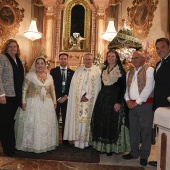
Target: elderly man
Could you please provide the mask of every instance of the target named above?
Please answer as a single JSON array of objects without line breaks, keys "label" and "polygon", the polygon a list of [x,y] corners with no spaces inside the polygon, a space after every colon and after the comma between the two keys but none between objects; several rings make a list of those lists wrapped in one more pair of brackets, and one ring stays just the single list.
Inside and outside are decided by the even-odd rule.
[{"label": "elderly man", "polygon": [[[147,166],[147,160],[150,154],[151,144],[151,135],[153,119],[153,96],[154,80],[153,75],[154,69],[146,64],[145,63],[146,59],[143,53],[137,51],[133,53],[132,59],[132,63],[134,66],[127,74],[127,86],[126,90],[125,97],[126,102],[129,109],[129,118],[130,136],[130,140],[131,150],[129,154],[123,156],[124,159],[131,159],[136,158],[136,159],[140,157],[140,164],[144,166]],[[140,148],[139,149],[140,139],[140,133],[142,140],[142,144]]]},{"label": "elderly man", "polygon": [[69,92],[68,99],[68,104],[66,116],[66,119],[64,135],[64,140],[74,141],[74,146],[82,149],[89,146],[89,136],[90,128],[91,116],[96,99],[98,94],[101,87],[101,72],[99,68],[93,65],[93,59],[92,54],[88,53],[84,55],[84,66],[79,67],[75,72],[72,79]]}]

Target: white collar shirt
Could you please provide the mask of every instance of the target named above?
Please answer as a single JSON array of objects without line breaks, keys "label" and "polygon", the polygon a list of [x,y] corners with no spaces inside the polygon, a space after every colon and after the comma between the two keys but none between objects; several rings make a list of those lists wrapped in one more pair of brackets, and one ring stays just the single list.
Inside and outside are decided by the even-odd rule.
[{"label": "white collar shirt", "polygon": [[[137,104],[142,104],[142,102],[146,102],[146,101],[152,92],[154,88],[154,75],[153,77],[154,68],[150,67],[147,69],[146,74],[146,84],[144,88],[141,93],[140,95],[139,93],[137,79],[137,75],[140,70],[143,67],[140,67],[137,71],[135,68],[135,71],[132,81],[129,91],[128,88],[128,84],[127,82],[126,88],[126,92],[124,97],[126,101],[129,100],[135,100]],[[129,73],[128,71],[126,78],[126,83],[128,78]]]}]

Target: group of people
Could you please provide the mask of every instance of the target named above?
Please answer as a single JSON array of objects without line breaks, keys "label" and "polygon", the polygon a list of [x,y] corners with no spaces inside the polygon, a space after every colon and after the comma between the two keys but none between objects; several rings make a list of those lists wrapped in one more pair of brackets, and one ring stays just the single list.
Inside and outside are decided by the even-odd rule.
[{"label": "group of people", "polygon": [[170,95],[170,82],[167,77],[170,72],[170,43],[168,39],[164,38],[156,39],[155,47],[160,59],[155,69],[146,64],[146,57],[142,51],[134,51],[131,63],[135,66],[129,70],[126,74],[123,68],[117,51],[113,50],[109,50],[106,55],[105,68],[101,71],[98,67],[93,65],[93,56],[89,53],[84,54],[84,66],[81,66],[74,71],[68,68],[68,53],[60,53],[59,60],[60,66],[54,68],[48,73],[45,59],[41,56],[36,58],[30,70],[26,75],[24,80],[24,70],[20,59],[19,58],[20,52],[18,44],[15,40],[11,39],[7,41],[2,49],[2,54],[0,57],[0,138],[3,149],[3,153],[8,156],[14,156],[15,149],[29,152],[40,153],[54,150],[59,143],[58,122],[60,111],[62,116],[62,144],[69,145],[72,140],[75,147],[83,149],[90,146],[102,153],[106,153],[108,157],[115,153],[130,152],[122,157],[126,159],[140,158],[140,164],[146,167],[151,148],[151,134],[153,122],[154,112],[158,107],[165,107],[170,105],[167,100]]},{"label": "group of people", "polygon": [[[129,123],[130,141],[131,151],[127,154],[122,156],[123,158],[128,160],[133,159],[138,159],[140,156],[140,165],[146,166],[148,162],[148,158],[150,154],[151,146],[151,139],[154,111],[159,107],[166,107],[170,106],[170,104],[167,99],[168,96],[170,96],[170,80],[167,78],[170,73],[170,41],[165,38],[158,38],[155,43],[155,48],[159,57],[160,57],[160,61],[156,64],[156,68],[152,68],[147,64],[145,55],[138,51],[134,52],[132,58],[132,63],[134,67],[127,73],[126,77],[126,92],[124,97],[126,101],[127,105],[129,109]],[[150,161],[150,165],[156,166],[158,162],[154,161]]]}]

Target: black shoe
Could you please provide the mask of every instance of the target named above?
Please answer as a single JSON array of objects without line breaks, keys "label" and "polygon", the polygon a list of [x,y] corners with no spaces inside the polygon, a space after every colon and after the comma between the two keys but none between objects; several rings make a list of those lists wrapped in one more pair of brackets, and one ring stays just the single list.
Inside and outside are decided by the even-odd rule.
[{"label": "black shoe", "polygon": [[105,154],[105,152],[103,152],[97,151],[101,154]]},{"label": "black shoe", "polygon": [[140,165],[145,166],[147,166],[147,159],[140,159]]},{"label": "black shoe", "polygon": [[62,144],[66,145],[70,145],[69,144],[68,140],[64,140],[63,139]]},{"label": "black shoe", "polygon": [[121,156],[123,157],[122,158],[127,160],[134,159],[138,159],[134,157],[129,153],[129,154]]},{"label": "black shoe", "polygon": [[85,147],[85,149],[90,149],[91,147],[92,146],[89,146]]},{"label": "black shoe", "polygon": [[157,161],[149,161],[149,165],[154,166],[156,167],[157,165]]},{"label": "black shoe", "polygon": [[15,152],[11,153],[5,152],[3,152],[5,156],[12,157],[16,156],[15,155]]},{"label": "black shoe", "polygon": [[108,153],[106,155],[108,156],[112,156],[113,154],[113,152]]}]

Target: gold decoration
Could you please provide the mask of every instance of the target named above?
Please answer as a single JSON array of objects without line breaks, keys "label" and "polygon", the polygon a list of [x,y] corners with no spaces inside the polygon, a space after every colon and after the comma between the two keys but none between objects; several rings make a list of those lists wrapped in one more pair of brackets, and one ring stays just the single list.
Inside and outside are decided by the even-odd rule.
[{"label": "gold decoration", "polygon": [[46,19],[49,20],[53,20],[54,18],[54,16],[52,15],[47,15]]},{"label": "gold decoration", "polygon": [[133,66],[128,59],[125,59],[122,61],[122,65],[126,73],[132,68],[133,68]]},{"label": "gold decoration", "polygon": [[0,1],[0,48],[6,40],[10,38],[15,36],[15,35],[18,31],[20,25],[19,23],[23,20],[24,16],[24,9],[19,9],[19,4],[14,0],[2,0],[4,1]]},{"label": "gold decoration", "polygon": [[144,52],[146,53],[145,54],[147,57],[147,63],[151,66],[156,67],[157,62],[160,60],[159,56],[157,54],[155,47],[155,41],[152,41],[149,46],[148,50]]},{"label": "gold decoration", "polygon": [[32,4],[34,4],[38,6],[44,6],[42,1],[40,0],[32,0]]},{"label": "gold decoration", "polygon": [[21,53],[20,58],[22,62],[26,73],[29,71],[28,68],[28,66],[26,58],[27,58],[26,55],[22,55]]},{"label": "gold decoration", "polygon": [[134,6],[130,8],[129,7],[127,8],[128,14],[132,21],[130,26],[133,33],[137,38],[141,39],[141,40],[146,38],[148,34],[151,27],[152,27],[152,23],[154,16],[154,11],[156,10],[158,2],[160,1],[156,0],[134,0],[132,3]]},{"label": "gold decoration", "polygon": [[103,15],[98,14],[97,17],[98,20],[104,20],[105,18],[105,16]]},{"label": "gold decoration", "polygon": [[84,28],[84,36],[85,40],[84,42],[82,51],[90,51],[91,39],[90,35],[91,19],[91,10],[89,6],[90,5],[88,0],[71,0],[73,1],[68,1],[65,3],[64,16],[63,25],[62,42],[62,50],[66,51],[69,50],[69,41],[71,34],[70,36],[71,28],[71,16],[72,8],[76,5],[80,5],[84,7],[85,11]]}]

